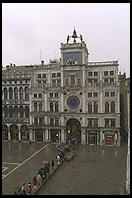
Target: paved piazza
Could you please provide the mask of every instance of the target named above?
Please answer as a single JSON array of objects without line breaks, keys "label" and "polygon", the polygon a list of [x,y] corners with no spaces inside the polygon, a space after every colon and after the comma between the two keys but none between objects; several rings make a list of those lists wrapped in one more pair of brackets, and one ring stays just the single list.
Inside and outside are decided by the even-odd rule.
[{"label": "paved piazza", "polygon": [[[120,147],[106,147],[94,145],[78,145],[75,151],[75,155],[74,159],[70,162],[65,161],[43,187],[39,190],[38,195],[94,195],[120,195],[121,188],[125,186],[126,166],[127,146],[123,145]],[[56,149],[55,144],[37,143],[23,143],[13,142],[15,143],[4,142],[2,145],[2,195],[9,195],[13,194],[16,186],[20,184],[22,181],[26,182],[30,182],[37,173],[38,169],[41,167],[43,160],[50,160],[55,159],[56,153]]]}]

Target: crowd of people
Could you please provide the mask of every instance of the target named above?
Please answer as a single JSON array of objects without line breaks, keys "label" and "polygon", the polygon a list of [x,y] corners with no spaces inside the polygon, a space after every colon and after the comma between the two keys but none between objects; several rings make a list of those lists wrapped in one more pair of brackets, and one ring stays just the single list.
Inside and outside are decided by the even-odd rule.
[{"label": "crowd of people", "polygon": [[26,182],[21,182],[21,184],[20,185],[16,187],[16,189],[14,193],[14,195],[31,195],[33,191],[36,191],[38,187],[42,184],[47,177],[47,175],[51,174],[55,168],[57,168],[60,164],[63,159],[64,159],[65,153],[70,151],[71,144],[69,141],[64,147],[63,143],[58,143],[56,144],[57,154],[55,160],[51,160],[51,162],[47,161],[42,161],[42,167],[38,170],[37,174],[33,177],[32,182],[24,183]]}]

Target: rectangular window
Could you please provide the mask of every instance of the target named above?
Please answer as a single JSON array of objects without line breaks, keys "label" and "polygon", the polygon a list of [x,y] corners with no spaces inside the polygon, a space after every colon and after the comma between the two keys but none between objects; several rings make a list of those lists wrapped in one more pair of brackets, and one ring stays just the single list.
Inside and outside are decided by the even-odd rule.
[{"label": "rectangular window", "polygon": [[45,81],[44,79],[43,84],[46,84],[46,80]]},{"label": "rectangular window", "polygon": [[53,97],[53,93],[50,93],[50,97]]},{"label": "rectangular window", "polygon": [[116,124],[116,120],[115,119],[111,119],[111,127],[115,127]]},{"label": "rectangular window", "polygon": [[78,79],[78,86],[81,86],[81,79]]},{"label": "rectangular window", "polygon": [[108,83],[108,78],[104,78],[104,82],[107,83]]},{"label": "rectangular window", "polygon": [[34,94],[34,98],[37,98],[37,94]]},{"label": "rectangular window", "polygon": [[52,73],[52,77],[56,77],[56,73]]},{"label": "rectangular window", "polygon": [[93,97],[98,97],[98,92],[94,92],[93,95]]},{"label": "rectangular window", "polygon": [[94,79],[94,82],[97,83],[98,81],[98,79]]},{"label": "rectangular window", "polygon": [[59,119],[55,119],[55,126],[59,126]]},{"label": "rectangular window", "polygon": [[111,92],[111,97],[114,97],[115,96],[115,92]]},{"label": "rectangular window", "polygon": [[94,72],[94,76],[98,76],[98,72]]},{"label": "rectangular window", "polygon": [[58,93],[55,93],[55,97],[59,98],[58,97]]},{"label": "rectangular window", "polygon": [[71,75],[71,86],[74,86],[75,84],[75,75]]},{"label": "rectangular window", "polygon": [[65,79],[65,86],[68,87],[68,79]]},{"label": "rectangular window", "polygon": [[108,71],[104,71],[104,76],[108,76]]},{"label": "rectangular window", "polygon": [[110,71],[110,75],[113,76],[114,75],[114,71]]},{"label": "rectangular window", "polygon": [[38,118],[34,118],[34,124],[37,125],[38,123]]},{"label": "rectangular window", "polygon": [[98,127],[98,119],[94,119],[94,127]]},{"label": "rectangular window", "polygon": [[61,84],[61,79],[58,79],[57,82],[57,86],[60,86]]},{"label": "rectangular window", "polygon": [[39,124],[43,124],[44,119],[42,118],[44,117],[40,117],[39,120]]},{"label": "rectangular window", "polygon": [[61,77],[61,73],[57,73],[57,77]]},{"label": "rectangular window", "polygon": [[52,80],[52,85],[55,86],[56,86],[56,80]]},{"label": "rectangular window", "polygon": [[41,78],[41,74],[38,74],[38,78]]},{"label": "rectangular window", "polygon": [[92,119],[88,119],[88,127],[92,127]]},{"label": "rectangular window", "polygon": [[105,92],[105,97],[109,97],[109,92]]},{"label": "rectangular window", "polygon": [[53,126],[54,124],[54,118],[50,118],[50,125]]},{"label": "rectangular window", "polygon": [[38,84],[41,84],[41,80],[38,80]]},{"label": "rectangular window", "polygon": [[88,79],[88,83],[92,83],[92,79]]},{"label": "rectangular window", "polygon": [[88,75],[91,76],[92,76],[92,72],[88,72]]},{"label": "rectangular window", "polygon": [[46,78],[46,74],[43,74],[43,78]]},{"label": "rectangular window", "polygon": [[109,127],[109,119],[105,119],[105,127]]},{"label": "rectangular window", "polygon": [[39,98],[42,98],[42,94],[39,94]]},{"label": "rectangular window", "polygon": [[88,93],[88,97],[92,97],[92,93]]},{"label": "rectangular window", "polygon": [[110,82],[114,82],[114,78],[110,78]]}]

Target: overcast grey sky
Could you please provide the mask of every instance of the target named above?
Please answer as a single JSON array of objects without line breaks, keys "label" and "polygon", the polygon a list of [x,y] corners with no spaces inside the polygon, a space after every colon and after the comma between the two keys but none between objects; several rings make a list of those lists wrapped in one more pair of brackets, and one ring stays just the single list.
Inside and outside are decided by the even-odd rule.
[{"label": "overcast grey sky", "polygon": [[4,66],[11,63],[18,65],[40,64],[40,49],[41,51],[41,58],[48,64],[49,59],[60,58],[60,43],[66,43],[67,35],[72,35],[74,27],[74,25],[78,36],[81,34],[88,47],[89,55],[89,61],[101,61],[118,60],[120,65],[119,68],[122,72],[126,72],[128,77],[130,74],[130,3],[3,3],[2,6],[2,65]]}]

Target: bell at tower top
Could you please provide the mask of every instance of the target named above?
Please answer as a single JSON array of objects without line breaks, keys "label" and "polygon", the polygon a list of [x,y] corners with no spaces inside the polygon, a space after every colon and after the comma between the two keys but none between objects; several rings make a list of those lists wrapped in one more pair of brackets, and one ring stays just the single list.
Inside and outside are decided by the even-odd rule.
[{"label": "bell at tower top", "polygon": [[88,54],[89,56],[88,50],[86,44],[83,40],[82,35],[78,36],[76,32],[75,27],[71,36],[68,35],[67,38],[67,43],[63,44],[62,42],[61,45],[61,65],[78,65],[87,64],[88,60]]},{"label": "bell at tower top", "polygon": [[75,27],[72,35],[73,36],[69,36],[68,34],[67,39],[67,45],[69,42],[70,38],[71,38],[75,39],[73,41],[73,43],[76,43],[76,39],[80,39],[81,43],[83,42],[83,39],[81,34],[80,37],[78,37],[76,32]]}]

